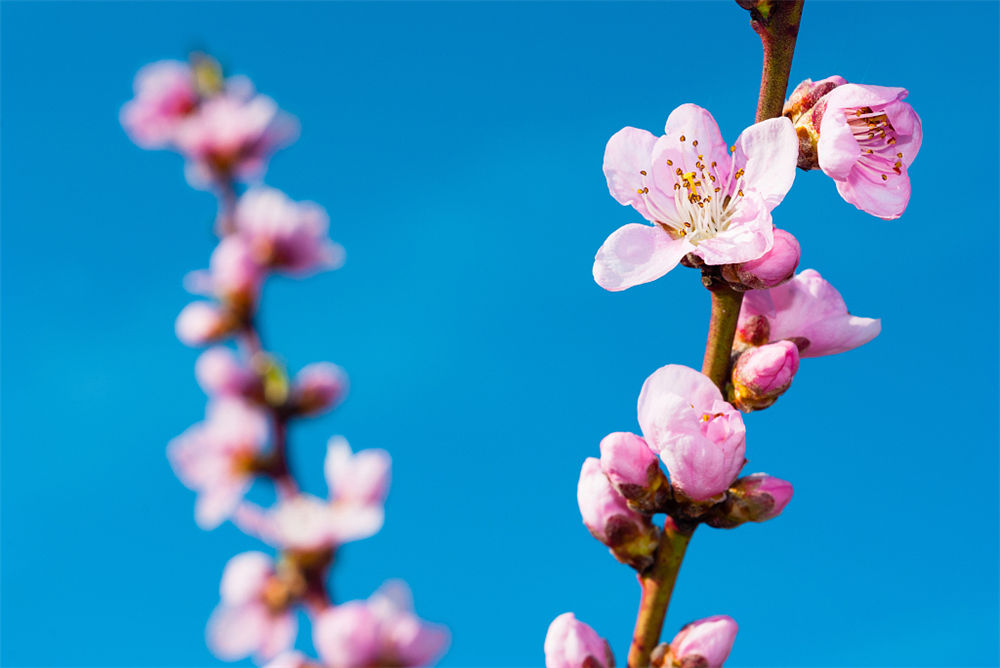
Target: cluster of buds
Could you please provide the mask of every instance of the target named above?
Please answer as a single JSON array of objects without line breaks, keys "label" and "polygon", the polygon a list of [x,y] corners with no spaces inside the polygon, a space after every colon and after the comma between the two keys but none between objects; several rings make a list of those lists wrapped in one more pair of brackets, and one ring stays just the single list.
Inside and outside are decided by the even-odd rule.
[{"label": "cluster of buds", "polygon": [[[381,530],[392,462],[387,452],[375,448],[354,453],[343,437],[329,439],[324,468],[329,493],[325,500],[301,490],[288,462],[288,425],[292,420],[321,414],[339,405],[347,394],[348,378],[340,367],[328,362],[309,364],[292,377],[275,355],[266,351],[255,324],[263,283],[275,272],[300,277],[340,266],[344,251],[327,237],[328,215],[318,204],[296,201],[260,182],[271,154],[296,136],[298,123],[241,77],[225,78],[216,62],[199,54],[190,64],[166,60],[143,67],[135,79],[135,97],[123,107],[121,117],[126,131],[143,148],[172,148],[185,156],[190,185],[214,190],[220,200],[216,228],[220,240],[210,257],[208,270],[191,272],[185,282],[189,290],[212,299],[190,303],[177,318],[176,333],[184,344],[210,347],[196,360],[195,376],[209,398],[205,419],[171,441],[166,453],[180,481],[196,492],[195,517],[200,527],[211,530],[226,520],[277,550],[276,558],[262,552],[247,552],[232,558],[223,571],[220,604],[209,620],[207,638],[210,649],[223,660],[238,660],[251,655],[261,664],[345,668],[376,665],[415,666],[432,663],[449,643],[447,630],[414,616],[406,584],[390,582],[367,601],[333,605],[325,585],[340,546],[372,535]],[[301,606],[311,615],[318,663],[292,651],[298,633],[297,610]],[[257,478],[274,482],[277,501],[268,509],[249,502],[244,497]]]}]

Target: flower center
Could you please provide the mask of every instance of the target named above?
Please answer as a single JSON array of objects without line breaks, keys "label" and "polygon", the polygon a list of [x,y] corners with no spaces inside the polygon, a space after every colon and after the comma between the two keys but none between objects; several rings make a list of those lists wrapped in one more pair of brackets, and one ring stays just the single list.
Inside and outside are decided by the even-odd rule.
[{"label": "flower center", "polygon": [[903,153],[897,150],[897,133],[884,111],[875,111],[870,107],[861,107],[845,113],[848,125],[863,154],[857,163],[864,174],[872,180],[887,181],[890,174],[901,175]]}]

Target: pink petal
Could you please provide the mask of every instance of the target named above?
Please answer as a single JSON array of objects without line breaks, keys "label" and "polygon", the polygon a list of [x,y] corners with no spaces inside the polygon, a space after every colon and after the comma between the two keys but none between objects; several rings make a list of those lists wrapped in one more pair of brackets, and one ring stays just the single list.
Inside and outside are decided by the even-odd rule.
[{"label": "pink petal", "polygon": [[222,601],[231,606],[239,606],[258,599],[268,580],[274,574],[274,563],[271,557],[261,552],[255,551],[248,551],[232,557],[226,565],[224,569],[220,586],[220,594]]},{"label": "pink petal", "polygon": [[837,180],[846,179],[861,155],[861,150],[847,122],[845,112],[861,107],[879,107],[906,96],[906,89],[852,84],[845,84],[836,88],[824,97],[826,107],[820,125],[820,135],[817,146],[820,167],[825,174]]},{"label": "pink petal", "polygon": [[[707,110],[691,103],[681,105],[672,111],[665,124],[665,134],[682,146],[691,159],[688,164],[680,166],[686,171],[695,170],[694,163],[698,155],[704,155],[703,163],[708,164],[715,161],[722,172],[727,174],[731,159],[716,121]],[[722,165],[727,169],[721,169]]]},{"label": "pink petal", "polygon": [[197,497],[195,507],[195,519],[198,526],[204,530],[210,530],[216,528],[233,513],[249,486],[248,484],[227,484],[219,483],[204,489]]},{"label": "pink petal", "polygon": [[287,611],[286,613],[272,614],[268,625],[260,639],[260,643],[255,653],[255,659],[259,664],[269,660],[293,646],[296,638],[298,627],[296,617]]},{"label": "pink petal", "polygon": [[859,168],[855,168],[846,179],[836,181],[837,190],[844,200],[854,205],[859,209],[885,220],[891,220],[899,218],[905,210],[909,201],[911,192],[909,177],[904,167],[900,175],[889,173],[885,182]]},{"label": "pink petal", "polygon": [[620,204],[633,206],[644,218],[651,220],[640,192],[646,184],[647,178],[639,172],[650,170],[652,149],[656,141],[656,137],[647,131],[631,127],[626,127],[613,135],[606,146],[603,168],[611,194]]},{"label": "pink petal", "polygon": [[371,665],[377,660],[378,644],[378,623],[364,602],[352,601],[326,610],[315,619],[313,626],[313,642],[320,656],[325,664],[339,668],[358,668]]},{"label": "pink petal", "polygon": [[218,658],[228,661],[235,661],[248,656],[257,650],[262,636],[268,631],[269,615],[263,603],[232,607],[223,604],[216,608],[209,620],[206,632],[206,639],[210,649]]},{"label": "pink petal", "polygon": [[743,131],[734,145],[733,170],[744,169],[743,186],[744,191],[752,189],[760,194],[769,210],[774,209],[783,199],[791,187],[794,180],[799,147],[799,142],[790,120],[782,116],[755,124]]},{"label": "pink petal", "polygon": [[746,191],[744,196],[735,204],[737,208],[728,224],[728,229],[698,244],[693,252],[710,265],[734,264],[757,259],[764,255],[773,245],[773,225],[770,212],[762,197],[756,191]]},{"label": "pink petal", "polygon": [[593,268],[594,280],[607,291],[619,291],[644,283],[650,282],[664,275],[676,266],[679,262],[693,247],[683,239],[672,239],[661,227],[639,224],[628,224],[613,232],[598,251]]},{"label": "pink petal", "polygon": [[673,364],[660,368],[647,378],[643,385],[638,401],[638,421],[647,443],[653,451],[659,453],[666,435],[665,428],[670,426],[671,418],[688,410],[699,412],[709,411],[716,401],[722,400],[722,394],[712,381],[702,374],[686,366]]}]

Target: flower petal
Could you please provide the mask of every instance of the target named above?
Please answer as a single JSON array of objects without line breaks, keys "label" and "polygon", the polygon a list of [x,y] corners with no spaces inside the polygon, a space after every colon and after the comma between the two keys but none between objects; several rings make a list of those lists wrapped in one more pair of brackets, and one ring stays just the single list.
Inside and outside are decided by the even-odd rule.
[{"label": "flower petal", "polygon": [[733,170],[744,169],[743,188],[755,190],[761,195],[770,211],[780,203],[791,187],[794,180],[799,147],[799,142],[790,120],[783,117],[766,120],[751,126],[742,132],[734,145]]},{"label": "flower petal", "polygon": [[612,195],[621,205],[631,205],[645,218],[652,221],[640,192],[645,186],[646,178],[641,172],[650,170],[652,150],[657,138],[650,132],[632,127],[626,127],[613,135],[608,142],[605,152],[603,169]]},{"label": "flower petal", "polygon": [[593,267],[594,280],[603,288],[610,291],[620,291],[636,285],[653,281],[673,269],[686,254],[695,248],[684,239],[672,239],[661,227],[638,224],[628,224],[613,232],[598,251]]},{"label": "flower petal", "polygon": [[712,381],[701,373],[683,365],[670,364],[660,368],[647,378],[643,385],[638,401],[638,421],[647,443],[654,452],[660,453],[665,435],[665,427],[669,427],[673,416],[685,410],[702,411],[709,411],[716,401],[722,400],[722,394]]},{"label": "flower petal", "polygon": [[[718,126],[712,115],[705,109],[694,104],[686,103],[674,109],[666,121],[665,134],[683,145],[692,158],[700,154],[705,156],[704,163],[709,164],[713,161],[728,168],[730,157]],[[693,159],[685,166],[685,172],[695,169]]]},{"label": "flower petal", "polygon": [[911,191],[909,176],[904,167],[899,175],[888,173],[885,181],[873,179],[865,170],[856,167],[846,179],[836,181],[837,190],[843,199],[869,214],[887,220],[897,219],[903,214],[909,202]]},{"label": "flower petal", "polygon": [[698,244],[693,252],[710,265],[733,264],[758,259],[770,250],[774,242],[772,221],[769,208],[760,194],[752,190],[746,192],[736,205],[737,209],[729,223],[728,229]]}]

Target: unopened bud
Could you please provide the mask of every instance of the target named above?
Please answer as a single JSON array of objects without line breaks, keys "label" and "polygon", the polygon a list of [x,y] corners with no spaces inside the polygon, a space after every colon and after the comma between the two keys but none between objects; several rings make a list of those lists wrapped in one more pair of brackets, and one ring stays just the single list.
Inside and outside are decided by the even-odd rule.
[{"label": "unopened bud", "polygon": [[773,288],[786,282],[793,277],[800,258],[800,245],[793,235],[781,229],[774,229],[774,242],[772,248],[760,258],[739,264],[722,266],[722,275],[729,282],[739,289],[748,290]]},{"label": "unopened bud", "polygon": [[706,523],[716,528],[732,528],[746,522],[763,522],[778,516],[791,500],[793,493],[793,486],[788,482],[760,472],[738,479],[728,491],[726,500],[714,509],[712,516],[706,519]]},{"label": "unopened bud", "polygon": [[794,123],[804,114],[811,110],[820,98],[838,86],[846,84],[846,80],[838,75],[835,75],[815,82],[810,79],[806,79],[796,86],[784,105],[782,114]]},{"label": "unopened bud", "polygon": [[226,347],[218,346],[205,351],[199,357],[195,365],[195,375],[198,383],[207,394],[225,396],[260,397],[262,390],[260,380],[256,373],[241,364],[234,352]]},{"label": "unopened bud", "polygon": [[641,570],[651,565],[658,542],[658,530],[647,517],[629,507],[626,500],[613,486],[601,469],[600,461],[595,458],[587,458],[583,465],[578,486],[578,503],[584,523],[594,537],[609,547],[613,555],[620,561]]},{"label": "unopened bud", "polygon": [[729,655],[739,626],[731,617],[724,615],[717,615],[690,623],[683,627],[670,644],[673,665],[679,668],[721,668]]},{"label": "unopened bud", "polygon": [[818,144],[821,124],[826,108],[824,96],[837,87],[848,83],[842,77],[835,75],[816,82],[807,79],[797,86],[784,106],[783,115],[791,119],[799,141],[798,167],[804,170],[819,169]]},{"label": "unopened bud", "polygon": [[567,612],[555,618],[548,629],[544,642],[545,668],[614,668],[614,659],[607,641],[603,639],[588,625],[577,620],[573,613]]},{"label": "unopened bud", "polygon": [[634,434],[625,432],[616,432],[605,437],[600,444],[601,456],[600,460],[602,469],[613,486],[628,501],[630,506],[641,512],[650,513],[656,512],[670,492],[666,477],[660,468],[659,457],[651,451],[644,439]]},{"label": "unopened bud", "polygon": [[791,384],[799,365],[799,350],[794,342],[783,340],[762,346],[751,348],[741,353],[732,371],[732,387],[730,393],[730,402],[742,411],[747,413],[769,407],[786,391]]},{"label": "unopened bud", "polygon": [[188,346],[201,346],[221,340],[233,330],[235,324],[232,318],[216,304],[202,301],[198,301],[187,305],[180,313],[175,324],[175,332],[179,339]]},{"label": "unopened bud", "polygon": [[308,365],[301,370],[296,376],[292,392],[292,401],[296,411],[303,414],[316,414],[330,409],[341,402],[347,394],[348,382],[346,372],[340,367],[327,361]]}]

